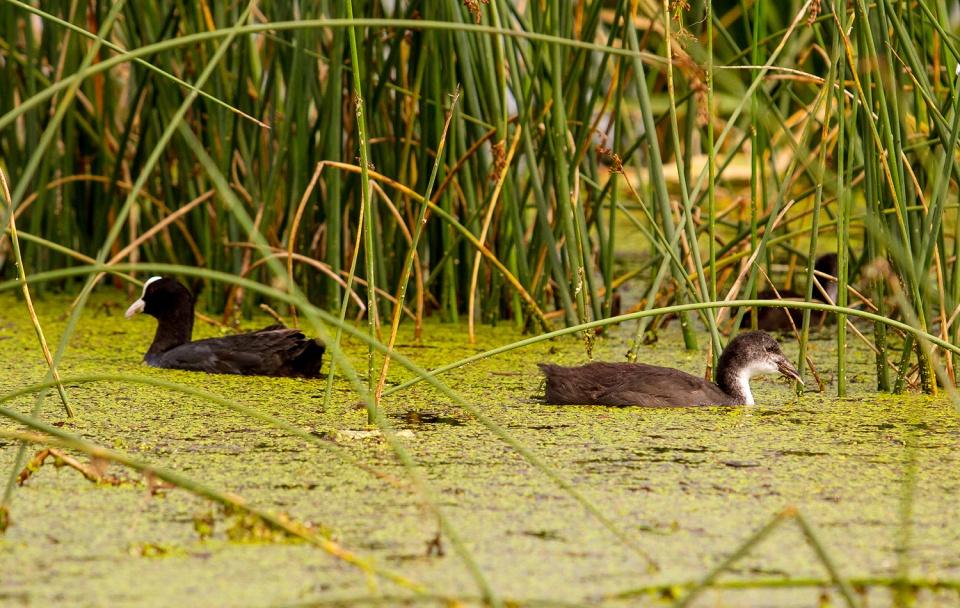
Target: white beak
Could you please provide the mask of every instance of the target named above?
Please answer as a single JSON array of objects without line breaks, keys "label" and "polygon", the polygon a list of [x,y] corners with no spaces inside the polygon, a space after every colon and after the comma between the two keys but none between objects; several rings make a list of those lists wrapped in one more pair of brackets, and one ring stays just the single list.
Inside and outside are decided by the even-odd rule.
[{"label": "white beak", "polygon": [[143,312],[145,305],[144,299],[140,298],[131,304],[125,313],[125,317],[128,319],[132,318],[135,314]]}]

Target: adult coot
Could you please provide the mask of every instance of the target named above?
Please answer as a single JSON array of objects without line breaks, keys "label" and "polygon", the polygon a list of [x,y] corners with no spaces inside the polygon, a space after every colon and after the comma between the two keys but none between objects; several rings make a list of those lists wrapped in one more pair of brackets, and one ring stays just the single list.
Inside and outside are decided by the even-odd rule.
[{"label": "adult coot", "polygon": [[550,364],[538,364],[546,378],[545,402],[552,404],[593,404],[619,406],[673,407],[715,405],[753,405],[754,401],[749,384],[750,377],[764,373],[779,373],[803,383],[800,374],[784,355],[777,341],[763,331],[753,331],[740,334],[731,340],[720,356],[716,372],[717,384],[679,370],[647,364],[598,362],[576,367],[566,367]]},{"label": "adult coot", "polygon": [[306,338],[300,330],[273,326],[254,332],[195,341],[191,341],[194,318],[194,298],[186,287],[174,279],[165,277],[152,277],[145,283],[142,296],[128,308],[125,315],[128,319],[140,312],[156,317],[158,324],[154,339],[144,358],[147,364],[154,367],[231,374],[295,377],[318,377],[325,348],[321,341]]}]

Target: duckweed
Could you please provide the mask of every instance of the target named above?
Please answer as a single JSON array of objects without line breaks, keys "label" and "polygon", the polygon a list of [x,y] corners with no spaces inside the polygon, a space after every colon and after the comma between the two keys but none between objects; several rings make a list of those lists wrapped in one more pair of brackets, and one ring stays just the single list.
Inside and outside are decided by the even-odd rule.
[{"label": "duckweed", "polygon": [[[661,563],[661,571],[649,573],[640,557],[615,539],[576,502],[465,414],[424,384],[393,395],[383,403],[394,425],[412,432],[404,440],[494,588],[506,598],[595,603],[628,589],[660,585],[675,592],[640,594],[609,604],[660,605],[683,590],[675,586],[698,579],[788,504],[795,506],[815,527],[844,576],[863,579],[895,575],[899,504],[907,456],[913,449],[917,464],[910,557],[913,575],[934,579],[960,579],[958,515],[960,420],[948,401],[915,395],[877,395],[872,392],[872,355],[851,350],[850,397],[838,400],[829,394],[834,343],[814,341],[812,354],[828,384],[827,393],[796,396],[783,380],[755,379],[755,408],[654,410],[635,408],[565,407],[540,405],[537,361],[584,362],[582,342],[570,338],[489,359],[451,373],[443,379],[564,474]],[[13,496],[10,528],[0,539],[0,603],[14,605],[217,606],[274,606],[370,595],[365,575],[309,545],[275,537],[180,489],[149,493],[144,484],[92,484],[74,470],[42,466]],[[65,420],[54,393],[48,396],[43,418],[91,440],[172,468],[323,531],[346,547],[417,580],[439,595],[475,596],[479,593],[465,567],[437,536],[437,521],[402,484],[390,484],[260,422],[199,400],[125,382],[67,385],[79,416]],[[345,382],[337,382],[332,408],[323,411],[324,380],[217,376],[147,368],[139,363],[153,333],[153,319],[122,320],[119,294],[97,294],[76,332],[61,368],[62,377],[109,372],[163,377],[220,394],[329,437],[343,430],[364,430],[366,417]],[[795,580],[826,577],[814,553],[794,527],[784,525],[722,579]],[[26,315],[14,297],[0,294],[0,359],[6,363],[0,389],[5,392],[42,380],[45,369]],[[512,327],[483,328],[475,345],[466,344],[464,326],[429,322],[419,345],[407,330],[398,341],[399,350],[430,368],[521,338]],[[817,586],[711,591],[700,599],[710,606],[815,605],[823,590]],[[702,372],[703,355],[682,351],[679,333],[665,332],[658,344],[641,348],[641,360]],[[403,479],[404,471],[380,439],[337,440],[357,457],[390,476]],[[60,333],[68,300],[51,297],[40,303],[39,314],[51,343]],[[621,360],[634,327],[623,327],[595,344],[596,358]],[[947,590],[920,590],[916,600],[923,606],[956,597]],[[864,590],[872,607],[892,603],[891,591],[875,587]],[[9,472],[16,447],[0,441],[0,471]],[[366,348],[347,342],[348,351],[361,364]],[[395,364],[390,379],[397,382],[411,377]],[[33,399],[19,397],[12,406],[28,412]],[[198,334],[215,335],[220,330],[199,323]],[[384,583],[386,594],[405,593]]]}]

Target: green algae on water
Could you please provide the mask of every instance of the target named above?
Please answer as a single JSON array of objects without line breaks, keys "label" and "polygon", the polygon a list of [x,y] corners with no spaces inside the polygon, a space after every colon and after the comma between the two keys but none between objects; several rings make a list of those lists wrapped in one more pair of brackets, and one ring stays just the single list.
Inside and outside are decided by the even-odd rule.
[{"label": "green algae on water", "polygon": [[[913,509],[911,562],[915,577],[960,579],[956,557],[959,421],[949,402],[917,395],[881,396],[871,393],[871,356],[857,352],[850,357],[851,397],[842,400],[810,392],[796,399],[786,383],[770,377],[754,381],[759,407],[662,410],[541,405],[537,361],[584,362],[583,345],[571,338],[516,351],[457,370],[443,380],[559,470],[657,559],[664,569],[648,576],[640,558],[614,541],[578,504],[485,429],[425,384],[391,395],[383,404],[396,427],[411,432],[403,439],[496,590],[509,598],[594,602],[643,585],[685,583],[697,579],[784,507],[795,505],[818,531],[845,576],[864,579],[889,577],[895,568],[900,492],[908,437],[915,447],[917,475]],[[270,606],[369,594],[365,576],[301,542],[234,542],[229,523],[218,511],[202,534],[196,524],[212,505],[179,489],[150,496],[141,485],[101,486],[71,471],[43,467],[14,496],[11,527],[0,541],[0,597],[41,605],[173,606],[186,603]],[[50,397],[43,417],[102,445],[119,448],[242,496],[256,505],[328,529],[333,539],[444,594],[477,596],[470,576],[456,557],[430,548],[437,537],[437,522],[413,495],[260,422],[193,398],[120,381],[67,386],[79,416],[66,421]],[[147,368],[139,363],[153,333],[152,319],[122,321],[117,312],[99,312],[96,300],[83,318],[62,365],[63,377],[105,371],[162,377],[221,394],[315,432],[366,429],[366,415],[347,386],[338,380],[331,411],[322,411],[324,381],[218,376]],[[823,571],[796,531],[784,527],[725,575],[725,580],[822,580]],[[397,348],[425,367],[434,367],[521,337],[511,327],[483,328],[474,347],[464,343],[462,326],[428,322],[419,346],[404,326]],[[43,377],[44,363],[31,341],[28,322],[11,296],[0,296],[0,356],[10,369],[0,380],[4,392],[34,383]],[[816,586],[777,589],[713,591],[708,597],[720,605],[812,605],[818,598]],[[641,349],[641,359],[702,373],[703,355],[683,352],[679,335],[667,331],[659,344]],[[404,471],[381,440],[341,441],[353,456],[399,479]],[[622,361],[632,328],[623,327],[596,343],[595,358]],[[65,303],[49,297],[37,309],[51,340],[63,329],[57,315]],[[829,383],[833,343],[812,342],[811,353]],[[890,604],[892,595],[883,588],[866,591],[871,606]],[[944,591],[919,591],[919,605],[942,600]],[[8,468],[15,447],[8,443],[0,451],[0,465]],[[363,361],[364,346],[346,342],[350,356]],[[392,366],[391,383],[410,378],[399,366]],[[198,324],[198,334],[214,335],[218,329]],[[24,411],[32,402],[28,397],[12,404]],[[659,606],[659,598],[629,599]],[[112,293],[98,301],[119,301]]]}]

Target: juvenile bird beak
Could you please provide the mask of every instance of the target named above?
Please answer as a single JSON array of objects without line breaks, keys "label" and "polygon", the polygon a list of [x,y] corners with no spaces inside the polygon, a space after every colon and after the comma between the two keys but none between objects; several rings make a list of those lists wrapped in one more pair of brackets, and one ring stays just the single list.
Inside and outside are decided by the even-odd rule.
[{"label": "juvenile bird beak", "polygon": [[777,362],[778,371],[783,375],[794,379],[802,385],[804,384],[800,374],[796,369],[786,358],[781,356]]},{"label": "juvenile bird beak", "polygon": [[143,312],[145,305],[144,299],[140,298],[131,304],[129,308],[125,311],[125,317],[128,319],[132,318],[135,314]]}]

